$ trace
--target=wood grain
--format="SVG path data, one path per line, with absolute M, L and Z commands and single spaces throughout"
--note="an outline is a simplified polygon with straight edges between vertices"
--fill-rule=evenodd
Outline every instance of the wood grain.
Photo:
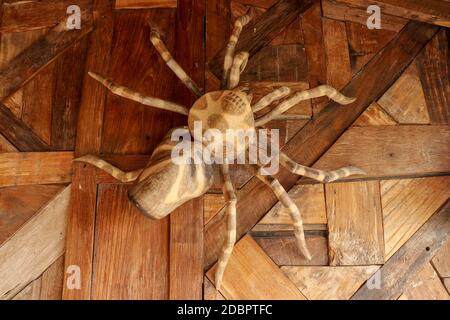
M 169 253 L 169 219 L 158 220 L 152 220 L 145 217 L 128 201 L 127 193 L 128 185 L 100 185 L 98 194 L 99 200 L 96 221 L 95 240 L 95 262 L 93 270 L 92 299 L 167 299 L 169 295 L 168 259 Z
M 280 268 L 296 285 L 303 294 L 310 300 L 346 300 L 350 298 L 360 286 L 378 270 L 380 266 L 350 266 L 346 267 L 294 266 L 284 266 Z
M 297 16 L 301 14 L 305 11 L 312 5 L 312 1 L 308 0 L 297 1 L 295 0 L 281 0 L 275 5 L 271 7 L 263 14 L 257 18 L 253 19 L 244 29 L 241 34 L 239 41 L 236 47 L 236 52 L 245 51 L 249 52 L 250 57 L 254 55 L 266 45 L 281 31 L 287 26 L 295 20 Z M 223 48 L 208 64 L 211 71 L 219 78 L 222 72 L 223 60 L 225 53 L 225 48 Z M 253 32 L 258 29 L 257 33 Z
M 450 40 L 448 30 L 442 29 L 423 50 L 417 59 L 417 64 L 423 89 L 425 94 L 425 98 L 431 120 L 432 123 L 441 124 L 448 124 L 450 121 L 450 87 L 449 72 L 450 68 L 449 64 L 450 56 L 448 45 Z
M 41 281 L 40 300 L 61 300 L 63 287 L 64 269 L 64 255 L 63 255 L 55 261 L 41 276 Z
M 0 100 L 2 100 L 18 90 L 35 75 L 46 65 L 55 59 L 74 43 L 78 41 L 92 30 L 92 22 L 85 11 L 82 17 L 83 28 L 79 30 L 66 30 L 65 25 L 65 21 L 53 28 L 14 58 L 5 66 L 0 69 Z
M 14 1 L 4 4 L 3 23 L 0 28 L 0 32 L 5 33 L 22 32 L 32 30 L 43 29 L 53 27 L 68 17 L 67 8 L 71 5 L 78 5 L 82 11 L 87 12 L 91 10 L 91 0 L 62 0 L 58 1 L 46 0 L 40 1 Z
M 28 127 L 19 119 L 6 107 L 0 103 L 0 131 L 2 135 L 6 137 L 14 147 L 23 152 L 43 151 L 47 151 L 50 149 L 49 146 Z
M 222 286 L 220 293 L 227 299 L 239 299 L 246 300 L 267 299 L 304 300 L 305 298 L 295 286 L 267 256 L 264 252 L 251 237 L 247 235 L 237 243 L 230 258 L 228 265 L 225 271 Z M 214 283 L 214 278 L 215 266 L 207 272 L 207 277 Z
M 310 122 L 284 146 L 283 150 L 296 161 L 306 165 L 311 165 L 338 139 L 345 129 L 349 127 L 369 105 L 383 94 L 396 78 L 411 62 L 421 49 L 433 36 L 438 31 L 436 27 L 413 22 L 408 24 L 386 48 L 372 59 L 352 80 L 343 90 L 345 95 L 358 97 L 358 101 L 347 107 L 340 107 L 334 103 L 328 104 L 316 118 L 315 121 Z M 250 230 L 277 201 L 272 192 L 256 179 L 251 179 L 238 194 L 237 236 L 240 237 Z M 205 231 L 205 266 L 211 266 L 216 260 L 220 250 L 219 244 L 225 232 L 224 215 L 223 210 L 207 224 Z M 285 188 L 289 189 L 297 182 L 297 177 L 283 170 L 277 175 Z M 254 194 L 259 194 L 258 201 L 254 202 Z
M 366 178 L 387 177 L 401 177 L 445 174 L 450 171 L 450 157 L 449 152 L 450 130 L 449 126 L 428 126 L 413 125 L 409 126 L 390 126 L 356 127 L 349 129 L 321 158 L 314 166 L 323 169 L 333 169 L 350 165 L 356 166 L 367 172 Z
M 75 163 L 72 181 L 76 187 L 71 190 L 72 203 L 69 216 L 65 257 L 65 268 L 71 265 L 78 265 L 82 271 L 81 284 L 80 290 L 69 290 L 64 285 L 62 299 L 91 299 L 91 286 L 93 251 L 94 227 L 97 194 L 96 173 L 95 169 L 80 163 Z M 92 78 L 85 71 L 84 75 L 77 130 L 75 153 L 76 157 L 91 153 L 96 154 L 100 152 L 101 136 L 103 120 L 103 115 L 106 98 L 106 89 Z M 112 1 L 93 0 L 93 13 L 95 30 L 89 37 L 89 44 L 86 59 L 86 70 L 97 72 L 101 74 L 107 74 L 112 40 L 113 27 Z
M 417 0 L 375 0 L 370 3 L 372 4 L 380 6 L 382 12 L 386 14 L 419 21 L 438 25 L 446 27 L 450 27 L 450 8 L 446 0 L 429 0 L 425 1 Z M 349 6 L 361 8 L 365 10 L 367 7 L 367 1 L 363 0 L 335 0 L 336 2 L 345 4 Z
M 25 186 L 0 188 L 0 245 L 8 239 L 29 219 L 43 206 L 47 203 L 65 187 L 61 185 L 29 185 Z
M 70 193 L 70 187 L 67 187 L 56 197 L 44 207 L 4 244 L 0 248 L 0 272 L 2 275 L 2 280 L 0 283 L 0 299 L 7 299 L 12 297 L 19 292 L 29 283 L 38 277 L 55 261 L 62 255 L 64 249 Z
M 432 263 L 433 266 L 439 274 L 440 278 L 450 278 L 450 240 L 448 240 L 437 253 L 435 257 L 433 258 Z
M 400 124 L 429 124 L 430 120 L 425 99 L 424 92 L 422 88 L 416 63 L 413 63 L 400 77 L 378 101 L 379 105 Z
M 325 186 L 326 194 L 327 209 L 329 233 L 329 247 L 330 265 L 360 265 L 383 264 L 384 260 L 383 219 L 381 208 L 379 181 L 370 181 L 368 182 L 353 182 L 328 184 Z
M 407 288 L 402 295 L 402 298 L 406 300 L 450 300 L 450 296 L 435 270 L 433 269 L 432 265 L 428 263 L 417 273 L 411 283 Z
M 437 251 L 448 238 L 450 231 L 450 203 L 448 200 L 439 211 L 434 214 L 379 270 L 380 280 L 380 289 L 376 290 L 370 289 L 365 285 L 360 288 L 351 299 L 358 300 L 377 300 L 396 299 L 406 290 L 408 286 L 414 279 L 415 274 L 421 270 L 431 259 Z
M 385 243 L 385 251 L 386 259 L 390 258 L 433 214 L 450 196 L 450 177 L 432 177 L 428 178 L 397 180 L 391 180 L 381 181 L 381 198 L 383 210 L 384 235 Z
M 0 153 L 0 187 L 14 186 L 36 184 L 66 183 L 71 181 L 73 152 L 49 152 L 41 153 L 37 152 L 35 153 Z
M 0 134 L 0 152 L 16 152 L 18 151 L 16 147 L 13 146 L 4 136 Z
M 115 3 L 115 9 L 141 9 L 162 8 L 176 8 L 177 6 L 177 0 L 116 0 Z
M 397 123 L 377 102 L 373 102 L 361 115 L 355 122 L 353 126 L 365 127 L 369 126 L 397 125 Z

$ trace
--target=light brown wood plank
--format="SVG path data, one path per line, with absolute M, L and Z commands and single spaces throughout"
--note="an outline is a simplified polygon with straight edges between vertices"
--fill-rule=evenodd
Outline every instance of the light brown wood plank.
M 373 102 L 367 109 L 366 111 L 362 113 L 360 117 L 356 120 L 353 126 L 365 127 L 370 126 L 396 125 L 397 125 L 397 122 L 379 106 L 377 102 Z
M 142 9 L 163 8 L 176 8 L 177 6 L 177 0 L 116 0 L 115 3 L 115 9 Z
M 383 210 L 384 236 L 385 242 L 385 253 L 386 259 L 390 258 L 433 214 L 450 196 L 450 177 L 435 177 L 415 179 L 395 180 L 389 180 L 381 181 L 381 198 Z
M 314 185 L 302 185 L 294 186 L 288 193 L 301 212 L 304 224 L 327 224 L 327 216 L 325 204 L 324 187 L 322 184 L 316 184 Z M 264 217 L 258 224 L 292 224 L 292 221 L 289 212 L 278 202 Z
M 371 181 L 367 182 L 353 182 L 329 184 L 325 186 L 329 234 L 329 247 L 330 265 L 361 265 L 380 264 L 384 263 L 383 221 L 381 208 L 379 182 L 377 181 Z
M 39 184 L 66 183 L 71 181 L 73 152 L 51 152 L 41 153 L 37 152 L 35 153 L 0 153 L 0 187 L 13 186 L 32 184 Z
M 449 278 L 450 276 L 450 240 L 448 240 L 437 253 L 435 257 L 433 258 L 432 263 L 433 266 L 438 273 L 441 278 Z
M 435 175 L 450 172 L 450 143 L 450 126 L 426 126 L 412 125 L 410 126 L 385 126 L 363 127 L 354 127 L 345 132 L 341 137 L 314 166 L 323 169 L 334 169 L 350 165 L 356 166 L 366 171 L 368 177 L 391 177 Z
M 157 220 L 152 220 L 145 217 L 132 205 L 127 196 L 128 185 L 100 185 L 99 190 L 95 237 L 95 260 L 93 272 L 92 299 L 167 299 L 169 295 L 168 261 L 169 251 L 169 241 L 168 237 L 169 219 Z
M 448 200 L 442 208 L 429 219 L 381 268 L 376 274 L 380 275 L 379 282 L 379 290 L 374 290 L 364 285 L 356 292 L 352 299 L 359 300 L 397 299 L 413 280 L 417 272 L 421 270 L 431 259 L 437 251 L 449 237 L 450 233 L 450 203 Z
M 281 299 L 290 300 L 304 300 L 305 298 L 295 286 L 281 271 L 250 236 L 247 235 L 238 242 L 235 246 L 224 274 L 222 286 L 220 292 L 227 300 L 234 299 L 251 300 L 264 299 L 272 299 L 277 300 Z M 215 266 L 207 272 L 207 277 L 214 283 L 214 278 Z
M 225 202 L 223 194 L 205 194 L 203 197 L 204 201 L 203 205 L 204 223 L 206 224 L 224 207 L 225 203 Z
M 428 114 L 426 101 L 420 80 L 419 74 L 416 63 L 413 63 L 400 77 L 394 84 L 378 101 L 379 105 L 400 124 L 430 124 L 430 118 Z
M 12 297 L 23 289 L 28 283 L 37 278 L 54 262 L 61 256 L 64 251 L 68 209 L 69 207 L 70 187 L 66 187 L 63 191 L 44 207 L 4 244 L 0 248 L 0 274 L 2 274 L 2 280 L 0 283 L 0 299 L 7 299 Z
M 43 273 L 41 277 L 41 281 L 40 300 L 61 300 L 62 296 L 64 272 L 64 255 L 62 255 Z
M 4 153 L 5 152 L 16 152 L 18 151 L 17 148 L 12 145 L 4 136 L 0 134 L 0 152 Z
M 24 288 L 16 295 L 11 299 L 13 300 L 39 300 L 40 296 L 41 286 L 41 279 L 40 277 L 35 280 L 34 280 L 30 283 Z
M 428 263 L 416 274 L 412 282 L 402 295 L 404 300 L 450 300 L 450 296 L 435 270 L 433 269 L 432 265 Z
M 347 300 L 358 290 L 360 286 L 378 270 L 379 266 L 352 266 L 346 267 L 294 266 L 283 266 L 281 269 L 296 285 L 303 294 L 310 300 Z

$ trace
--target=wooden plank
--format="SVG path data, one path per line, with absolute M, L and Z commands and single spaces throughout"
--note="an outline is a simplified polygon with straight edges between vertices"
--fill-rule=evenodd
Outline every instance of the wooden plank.
M 166 65 L 153 46 L 148 44 L 148 25 L 149 21 L 161 30 L 166 32 L 167 36 L 164 40 L 169 50 L 173 52 L 175 32 L 169 32 L 174 29 L 175 15 L 175 10 L 155 9 L 142 11 L 137 10 L 116 12 L 114 20 L 114 35 L 110 60 L 111 64 L 108 76 L 118 84 L 125 85 L 142 94 L 170 100 L 173 96 L 173 84 L 179 81 Z M 102 135 L 101 153 L 110 154 L 140 154 L 151 153 L 156 146 L 173 125 L 174 120 L 180 117 L 172 112 L 154 108 L 150 108 L 108 92 L 104 115 L 104 125 Z
M 398 123 L 405 124 L 430 124 L 430 118 L 427 111 L 427 106 L 423 90 L 420 81 L 419 74 L 416 63 L 413 63 L 400 77 L 388 91 L 378 100 L 378 104 L 394 118 Z
M 94 226 L 97 193 L 96 172 L 94 168 L 81 163 L 75 163 L 72 181 L 76 187 L 71 190 L 72 202 L 69 217 L 65 258 L 65 268 L 71 265 L 78 265 L 82 271 L 81 284 L 80 290 L 69 290 L 64 285 L 62 299 L 89 299 L 91 295 L 91 285 L 93 250 Z M 75 155 L 80 156 L 90 153 L 96 154 L 100 152 L 101 134 L 103 119 L 103 114 L 106 98 L 106 89 L 85 72 L 78 121 Z M 86 70 L 106 75 L 109 68 L 109 61 L 112 40 L 113 26 L 112 1 L 93 0 L 93 9 L 95 29 L 89 38 L 89 43 L 86 61 Z
M 0 152 L 16 152 L 18 151 L 16 147 L 13 146 L 4 136 L 0 134 Z
M 435 257 L 433 258 L 432 263 L 433 266 L 439 274 L 440 278 L 450 278 L 450 240 L 448 240 L 437 253 Z
M 449 39 L 449 31 L 443 29 L 432 40 L 419 55 L 417 59 L 417 64 L 428 110 L 432 123 L 441 124 L 446 124 L 450 123 L 450 94 L 449 65 L 450 55 L 448 47 Z
M 0 187 L 14 186 L 34 184 L 47 184 L 66 183 L 71 181 L 73 152 L 51 152 L 37 153 L 0 153 Z
M 78 41 L 92 30 L 92 23 L 87 12 L 85 10 L 82 15 L 82 23 L 84 27 L 79 30 L 66 30 L 66 21 L 62 22 L 55 27 L 51 29 L 42 37 L 36 41 L 14 58 L 5 66 L 0 69 L 0 100 L 4 99 L 19 89 L 42 69 L 42 68 L 55 59 L 74 43 Z
M 78 117 L 80 105 L 83 76 L 85 71 L 85 66 L 87 47 L 87 39 L 83 39 L 75 44 L 56 61 L 55 72 L 55 85 L 52 104 L 51 146 L 52 150 L 75 150 L 75 143 Z
M 288 193 L 301 212 L 304 224 L 327 224 L 327 215 L 325 205 L 325 201 L 324 188 L 322 184 L 316 184 L 314 185 L 302 185 L 294 186 Z M 278 202 L 264 217 L 258 224 L 285 224 L 290 225 L 292 222 L 289 212 Z
M 115 3 L 115 9 L 142 9 L 163 8 L 176 8 L 177 6 L 177 0 L 116 0 Z
M 312 5 L 312 1 L 308 0 L 297 1 L 295 0 L 282 0 L 273 6 L 263 14 L 257 18 L 253 19 L 244 29 L 241 34 L 239 41 L 236 46 L 236 52 L 245 51 L 249 52 L 250 57 L 254 55 L 266 45 L 281 31 Z M 225 47 L 209 62 L 209 69 L 218 77 L 222 74 L 223 60 L 225 53 Z M 255 34 L 254 30 L 258 30 Z
M 204 223 L 205 225 L 224 207 L 225 203 L 225 202 L 223 194 L 219 194 L 206 194 L 202 197 L 204 201 L 203 206 Z
M 40 300 L 61 300 L 63 287 L 64 269 L 64 255 L 62 255 L 41 275 L 41 281 Z
M 30 283 L 24 288 L 16 295 L 11 299 L 13 300 L 39 300 L 40 296 L 41 286 L 41 278 L 37 278 L 39 279 L 34 280 Z
M 365 170 L 367 174 L 364 178 L 397 177 L 420 176 L 445 174 L 450 172 L 450 155 L 449 151 L 450 131 L 450 126 L 428 126 L 413 125 L 409 126 L 390 126 L 356 127 L 349 129 L 327 152 L 314 166 L 323 169 L 334 169 L 345 166 L 353 165 Z
M 305 298 L 295 286 L 281 271 L 256 243 L 251 237 L 247 235 L 236 244 L 224 274 L 222 286 L 219 292 L 227 299 L 255 300 L 262 299 L 266 300 L 269 299 L 277 300 L 281 299 L 288 300 L 304 300 Z M 207 276 L 213 283 L 214 279 L 215 266 L 207 272 Z
M 319 1 L 315 1 L 310 9 L 306 11 L 302 19 L 302 28 L 308 65 L 309 81 L 312 88 L 327 82 L 327 63 L 325 53 L 322 19 L 321 3 Z M 314 115 L 318 113 L 326 104 L 328 100 L 325 98 L 316 98 L 312 100 L 313 112 Z
M 203 285 L 204 283 L 203 292 L 203 300 L 225 300 L 225 298 L 221 295 L 219 291 L 216 290 L 214 286 L 209 279 L 205 276 L 204 278 Z
M 41 151 L 45 151 L 49 150 L 49 146 L 40 138 L 28 127 L 11 112 L 12 111 L 0 103 L 0 132 L 19 150 L 23 152 Z
M 419 0 L 375 0 L 370 2 L 371 4 L 380 6 L 382 12 L 386 14 L 419 21 L 438 25 L 446 27 L 450 27 L 450 8 L 447 0 L 429 0 L 425 1 Z M 351 7 L 361 8 L 366 10 L 368 5 L 366 0 L 333 0 L 339 3 L 345 4 Z
M 273 82 L 288 81 L 295 82 L 308 80 L 307 67 L 307 63 L 305 49 L 302 45 L 296 44 L 281 45 L 269 46 L 263 48 L 250 59 L 244 71 L 241 75 L 241 81 L 247 82 L 252 81 L 275 81 Z
M 345 95 L 358 97 L 358 101 L 347 107 L 340 107 L 334 103 L 328 104 L 316 118 L 315 121 L 311 121 L 284 146 L 283 150 L 298 162 L 307 165 L 312 165 L 339 137 L 359 116 L 372 102 L 381 96 L 394 81 L 399 74 L 407 67 L 418 53 L 437 31 L 436 27 L 414 22 L 408 24 L 386 48 L 372 59 L 352 80 L 343 90 Z M 238 238 L 250 230 L 277 201 L 271 190 L 254 177 L 242 189 L 238 194 L 237 209 L 239 213 L 237 217 L 237 234 Z M 210 266 L 215 262 L 220 251 L 220 239 L 223 239 L 225 228 L 224 210 L 214 217 L 205 229 L 205 266 Z M 290 189 L 296 182 L 298 178 L 282 169 L 277 176 L 286 188 Z M 259 195 L 257 203 L 253 200 L 255 193 Z
M 409 286 L 402 295 L 402 299 L 407 300 L 450 300 L 450 296 L 446 289 L 444 285 L 439 278 L 438 274 L 436 273 L 431 264 L 428 263 L 417 273 Z
M 322 0 L 321 2 L 322 4 L 323 16 L 327 18 L 332 19 L 343 21 L 349 21 L 357 23 L 366 26 L 367 20 L 370 14 L 367 11 L 367 7 L 369 4 L 364 8 L 353 7 L 343 4 L 341 4 L 333 0 Z M 391 16 L 383 12 L 383 17 L 381 21 L 381 29 L 391 31 L 398 32 L 404 27 L 408 20 L 400 17 Z
M 2 274 L 2 280 L 0 283 L 0 299 L 7 299 L 12 297 L 19 292 L 29 283 L 38 277 L 55 261 L 61 256 L 64 250 L 67 221 L 67 214 L 69 205 L 70 191 L 70 187 L 66 187 L 62 192 L 44 207 L 4 244 L 0 248 L 0 274 Z
M 447 239 L 450 234 L 450 203 L 448 200 L 442 208 L 429 219 L 381 268 L 376 274 L 380 275 L 379 280 L 380 289 L 374 290 L 365 285 L 360 288 L 351 299 L 358 300 L 378 300 L 395 299 L 399 297 L 413 280 L 417 272 L 421 270 L 431 259 L 437 251 Z
M 325 53 L 327 64 L 326 75 L 327 73 L 327 84 L 330 85 L 339 90 L 343 88 L 352 78 L 352 70 L 350 62 L 347 33 L 345 23 L 339 21 L 327 19 L 322 19 L 323 27 L 323 32 Z
M 381 208 L 379 181 L 370 181 L 368 182 L 353 182 L 329 184 L 325 185 L 329 233 L 329 247 L 330 265 L 359 265 L 384 264 L 383 218 Z
M 295 237 L 294 236 L 292 230 L 290 235 L 280 235 L 275 232 L 254 232 L 253 230 L 249 233 L 257 243 L 264 251 L 278 266 L 287 265 L 301 265 L 305 266 L 322 265 L 328 265 L 328 238 L 319 234 L 311 234 L 308 230 L 305 235 L 307 244 L 312 256 L 311 260 L 305 259 L 299 252 Z
M 390 258 L 432 215 L 450 195 L 450 177 L 435 177 L 415 179 L 395 180 L 387 180 L 381 182 L 381 198 L 383 209 L 383 216 L 385 247 L 385 253 L 386 259 Z
M 59 1 L 45 0 L 39 1 L 15 1 L 4 3 L 3 23 L 0 28 L 0 32 L 4 33 L 21 32 L 32 30 L 49 28 L 55 26 L 68 17 L 67 8 L 71 5 L 78 5 L 82 11 L 89 11 L 91 2 L 90 0 L 61 0 Z
M 52 116 L 53 98 L 55 86 L 55 63 L 53 62 L 42 69 L 31 81 L 26 84 L 20 92 L 23 92 L 23 97 L 21 105 L 22 109 L 21 120 L 47 144 L 51 145 L 52 125 Z
M 100 185 L 98 194 L 99 200 L 96 221 L 95 240 L 95 260 L 93 272 L 92 299 L 167 299 L 169 295 L 168 263 L 169 249 L 169 240 L 168 236 L 169 224 L 169 219 L 157 220 L 152 220 L 145 217 L 128 201 L 127 192 L 129 185 Z
M 373 102 L 361 115 L 355 122 L 353 126 L 365 127 L 370 126 L 376 126 L 397 125 L 397 122 L 388 114 L 381 107 L 377 102 Z
M 346 267 L 296 266 L 284 266 L 280 268 L 296 285 L 303 294 L 310 300 L 347 300 L 357 291 L 359 287 L 379 269 L 379 266 L 350 266 Z
M 49 202 L 52 198 L 65 187 L 61 185 L 27 185 L 29 186 L 9 187 L 0 189 L 0 245 L 8 239 L 45 204 Z

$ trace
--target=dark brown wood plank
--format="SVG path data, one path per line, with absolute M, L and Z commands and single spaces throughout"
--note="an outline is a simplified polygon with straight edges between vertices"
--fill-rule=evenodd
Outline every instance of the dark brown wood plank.
M 162 8 L 176 8 L 177 6 L 177 0 L 116 0 L 115 3 L 115 9 L 141 9 Z
M 6 65 L 0 69 L 0 101 L 4 99 L 18 90 L 44 67 L 59 56 L 73 44 L 81 39 L 92 30 L 92 21 L 87 11 L 82 12 L 82 21 L 83 27 L 79 30 L 66 30 L 66 21 L 62 22 L 48 32 L 13 59 Z
M 31 30 L 42 29 L 53 27 L 68 17 L 67 8 L 71 5 L 78 5 L 82 11 L 90 10 L 92 0 L 61 0 L 57 1 L 51 0 L 41 0 L 39 1 L 9 1 L 2 6 L 4 6 L 3 23 L 0 28 L 0 32 L 6 33 L 15 32 L 22 32 Z
M 450 234 L 450 201 L 447 201 L 442 208 L 429 219 L 383 266 L 374 276 L 379 276 L 379 281 L 380 288 L 376 290 L 370 288 L 366 285 L 362 286 L 352 297 L 353 300 L 379 300 L 396 299 L 407 288 L 409 283 L 413 280 L 417 272 L 421 270 L 432 258 L 438 250 L 445 242 Z
M 80 290 L 68 290 L 67 286 L 63 287 L 63 299 L 91 299 L 91 286 L 93 251 L 94 224 L 96 209 L 96 199 L 97 193 L 96 172 L 94 168 L 80 163 L 74 163 L 73 187 L 71 191 L 72 204 L 70 209 L 66 239 L 65 268 L 71 265 L 78 265 L 83 271 Z M 89 153 L 99 153 L 100 149 L 103 113 L 106 97 L 106 89 L 84 72 L 83 91 L 80 107 L 76 143 L 75 155 L 80 156 Z M 86 70 L 106 74 L 109 67 L 109 56 L 111 48 L 113 29 L 112 1 L 94 0 L 93 7 L 95 30 L 90 36 L 86 61 Z
M 437 31 L 437 27 L 416 22 L 410 22 L 384 50 L 379 53 L 357 74 L 343 90 L 345 95 L 357 97 L 356 103 L 346 106 L 340 106 L 335 103 L 328 104 L 316 118 L 307 124 L 282 149 L 296 161 L 305 165 L 311 165 L 328 149 L 371 103 L 382 95 L 405 69 Z M 277 201 L 271 190 L 254 178 L 241 189 L 238 196 L 237 234 L 238 238 L 250 230 Z M 224 211 L 223 210 L 207 224 L 205 231 L 205 266 L 211 266 L 217 258 L 220 250 L 220 239 L 224 238 L 225 226 Z M 280 170 L 278 177 L 286 189 L 290 189 L 296 182 L 298 178 L 284 170 Z M 257 202 L 254 198 L 254 194 L 259 194 Z
M 83 39 L 74 45 L 68 50 L 57 60 L 55 68 L 55 85 L 52 104 L 52 121 L 51 148 L 54 150 L 75 150 L 75 144 L 77 125 L 81 96 L 82 83 L 85 70 L 85 66 L 87 45 L 87 39 Z
M 371 4 L 380 6 L 381 12 L 386 14 L 428 23 L 434 24 L 446 27 L 450 27 L 450 7 L 447 0 L 425 0 L 427 1 L 419 0 L 374 0 L 369 3 Z M 369 4 L 366 0 L 335 0 L 336 2 L 345 4 L 352 7 L 362 8 L 366 10 Z
M 432 123 L 439 124 L 446 124 L 450 123 L 450 72 L 450 60 L 449 43 L 450 39 L 448 30 L 442 29 L 424 49 L 417 59 L 417 65 L 427 106 L 429 116 Z
M 203 273 L 203 200 L 201 197 L 188 202 L 170 214 L 170 256 L 169 261 L 170 265 L 169 278 L 169 298 L 175 300 L 197 300 L 202 298 Z M 203 89 L 205 81 L 205 54 L 203 46 L 204 25 L 203 20 L 205 13 L 205 1 L 198 0 L 178 2 L 176 21 L 176 60 L 196 83 Z M 173 94 L 174 101 L 186 104 L 191 104 L 197 99 L 183 84 L 178 81 Z M 174 120 L 174 125 L 186 124 L 186 118 L 178 115 Z
M 254 55 L 266 45 L 287 26 L 295 20 L 298 16 L 304 12 L 311 6 L 313 1 L 309 0 L 282 0 L 277 3 L 260 16 L 252 20 L 244 29 L 236 46 L 236 52 L 245 51 L 249 52 L 250 56 Z M 209 66 L 210 70 L 218 77 L 222 74 L 223 60 L 225 53 L 225 47 L 210 61 Z M 255 34 L 254 30 L 258 30 Z
M 0 103 L 0 131 L 18 150 L 23 152 L 42 151 L 46 151 L 50 150 L 49 146 L 40 138 L 28 127 L 20 120 L 15 117 L 9 108 Z

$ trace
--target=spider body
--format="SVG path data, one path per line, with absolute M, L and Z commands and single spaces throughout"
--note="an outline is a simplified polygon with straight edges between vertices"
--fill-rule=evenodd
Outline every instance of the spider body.
M 216 289 L 220 288 L 224 272 L 236 239 L 236 205 L 237 199 L 230 176 L 229 167 L 230 160 L 234 160 L 240 152 L 247 151 L 250 142 L 232 134 L 230 139 L 226 132 L 247 131 L 253 132 L 304 100 L 325 96 L 341 104 L 351 104 L 355 99 L 344 96 L 332 87 L 324 85 L 308 90 L 291 94 L 289 87 L 281 87 L 263 97 L 252 105 L 252 97 L 246 88 L 238 87 L 240 74 L 244 69 L 250 54 L 246 52 L 233 53 L 242 28 L 253 18 L 251 12 L 236 20 L 234 29 L 226 49 L 221 85 L 221 90 L 204 94 L 173 58 L 160 38 L 160 33 L 152 28 L 150 40 L 167 65 L 188 88 L 196 95 L 197 99 L 190 109 L 182 105 L 154 97 L 145 96 L 126 87 L 117 85 L 112 81 L 94 73 L 88 72 L 94 78 L 115 94 L 141 103 L 141 104 L 182 114 L 188 117 L 187 127 L 180 128 L 185 141 L 181 144 L 185 148 L 178 153 L 179 139 L 173 139 L 174 129 L 169 132 L 154 151 L 148 164 L 144 169 L 128 172 L 124 172 L 94 155 L 87 155 L 74 160 L 89 163 L 107 172 L 120 181 L 134 183 L 129 192 L 129 198 L 146 216 L 158 219 L 165 217 L 184 203 L 207 192 L 212 184 L 215 169 L 219 169 L 221 174 L 225 201 L 226 232 L 221 253 L 217 263 L 215 278 Z M 255 176 L 272 189 L 291 217 L 298 248 L 307 259 L 311 258 L 305 239 L 301 215 L 297 207 L 279 181 L 257 164 Z M 281 151 L 277 150 L 276 155 L 281 165 L 294 174 L 308 177 L 324 183 L 357 174 L 364 174 L 363 170 L 353 167 L 345 167 L 330 172 L 307 167 L 297 163 Z M 212 147 L 213 152 L 207 156 L 206 161 L 216 157 L 219 149 L 225 147 L 226 159 L 220 163 L 197 161 L 197 145 Z M 275 104 L 269 112 L 255 119 L 255 113 Z M 211 130 L 220 133 L 222 141 L 217 136 L 207 137 Z M 200 136 L 196 134 L 197 125 L 201 125 Z M 260 152 L 267 146 L 261 146 L 257 143 Z

